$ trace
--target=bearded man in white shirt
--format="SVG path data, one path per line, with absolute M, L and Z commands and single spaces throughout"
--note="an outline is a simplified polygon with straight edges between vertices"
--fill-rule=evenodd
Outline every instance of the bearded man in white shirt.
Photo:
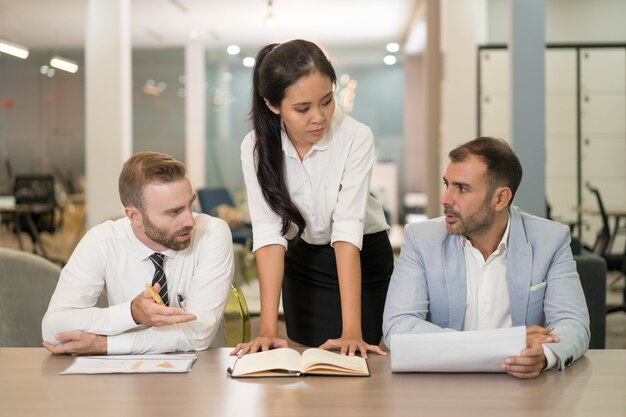
M 134 354 L 200 350 L 224 344 L 223 315 L 234 271 L 232 240 L 229 228 L 222 220 L 206 215 L 191 212 L 195 196 L 183 164 L 168 155 L 152 152 L 140 152 L 125 163 L 119 178 L 120 197 L 127 217 L 114 221 L 107 221 L 89 230 L 78 245 L 61 273 L 58 284 L 42 323 L 44 347 L 56 354 Z M 97 308 L 98 298 L 105 289 L 108 302 L 108 308 Z M 164 305 L 157 303 L 147 288 L 146 283 L 161 297 Z
M 564 369 L 587 350 L 590 334 L 588 313 L 579 278 L 569 245 L 571 236 L 566 226 L 527 214 L 511 204 L 522 177 L 522 167 L 517 157 L 504 140 L 482 137 L 459 146 L 449 153 L 450 162 L 443 178 L 446 189 L 441 199 L 445 217 L 406 226 L 405 239 L 391 279 L 386 301 L 383 322 L 384 340 L 389 347 L 394 334 L 493 329 L 525 325 L 527 329 L 527 347 L 517 356 L 506 358 L 501 366 L 504 371 L 518 378 L 536 378 L 543 369 Z

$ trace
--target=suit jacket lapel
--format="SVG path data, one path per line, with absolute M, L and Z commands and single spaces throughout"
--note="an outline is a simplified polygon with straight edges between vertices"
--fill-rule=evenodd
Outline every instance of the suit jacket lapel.
M 447 327 L 457 330 L 460 330 L 463 322 L 467 297 L 466 268 L 464 255 L 459 236 L 455 236 L 449 235 L 446 240 L 444 252 L 444 275 L 447 289 L 448 297 L 449 322 Z
M 520 215 L 518 211 L 512 208 L 509 212 L 511 217 L 508 247 L 507 264 L 507 279 L 509 294 L 511 318 L 513 326 L 524 325 L 526 324 L 527 311 L 530 285 L 532 276 L 532 248 L 526 236 L 526 232 Z

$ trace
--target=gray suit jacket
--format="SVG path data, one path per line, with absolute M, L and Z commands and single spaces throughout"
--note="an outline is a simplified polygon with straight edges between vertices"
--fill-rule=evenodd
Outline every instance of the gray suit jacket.
M 570 235 L 566 226 L 527 214 L 513 206 L 510 210 L 510 226 L 507 255 L 507 276 L 512 326 L 538 325 L 555 329 L 552 333 L 560 338 L 560 342 L 546 345 L 558 356 L 558 368 L 563 369 L 585 353 L 589 343 L 589 318 L 586 303 L 570 248 Z M 387 295 L 383 323 L 385 343 L 389 346 L 392 334 L 422 333 L 437 332 L 445 329 L 460 330 L 463 322 L 466 302 L 466 271 L 464 253 L 459 236 L 448 235 L 443 217 L 406 226 L 405 237 L 400 256 L 396 262 Z

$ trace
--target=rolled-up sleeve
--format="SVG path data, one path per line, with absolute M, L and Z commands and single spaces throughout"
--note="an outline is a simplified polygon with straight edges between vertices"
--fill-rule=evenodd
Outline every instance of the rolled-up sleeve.
M 371 130 L 364 126 L 351 141 L 351 146 L 347 149 L 348 153 L 341 181 L 341 186 L 338 195 L 336 207 L 332 217 L 331 245 L 338 241 L 350 242 L 360 250 L 362 245 L 366 205 L 370 187 L 371 175 L 374 159 L 374 139 Z

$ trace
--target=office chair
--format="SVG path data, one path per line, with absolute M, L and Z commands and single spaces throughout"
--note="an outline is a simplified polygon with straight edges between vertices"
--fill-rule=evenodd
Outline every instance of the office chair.
M 599 189 L 594 187 L 587 183 L 586 186 L 590 192 L 594 194 L 598 205 L 598 207 L 602 222 L 602 227 L 598 232 L 594 244 L 591 248 L 592 252 L 604 258 L 607 263 L 607 269 L 610 271 L 621 271 L 624 254 L 609 254 L 609 247 L 612 237 L 608 218 Z
M 570 246 L 573 255 L 577 255 L 582 253 L 583 245 L 580 239 L 574 236 L 574 232 L 577 222 L 575 221 L 569 221 L 565 222 L 558 219 L 552 218 L 552 207 L 546 195 L 545 201 L 546 207 L 546 219 L 558 222 L 564 224 L 568 226 L 570 231 Z
M 41 204 L 50 206 L 49 210 L 31 215 L 33 221 L 38 232 L 47 232 L 54 233 L 62 226 L 62 211 L 56 200 L 55 189 L 55 181 L 53 175 L 49 174 L 21 174 L 15 176 L 13 192 L 16 205 L 22 204 L 29 205 Z M 36 238 L 23 217 L 19 219 L 20 223 L 20 228 L 28 233 L 35 248 Z
M 0 248 L 0 312 L 0 347 L 41 347 L 42 338 L 41 331 L 42 320 L 56 286 L 61 271 L 60 267 L 44 258 L 30 253 L 6 248 Z
M 239 286 L 235 283 L 232 283 L 230 292 L 224 314 L 226 338 L 226 346 L 235 346 L 239 343 L 244 343 L 250 341 L 251 334 L 250 323 L 250 317 L 245 297 Z
M 604 258 L 606 262 L 608 271 L 619 271 L 621 275 L 617 277 L 618 280 L 626 277 L 626 247 L 623 254 L 613 254 L 609 253 L 611 239 L 612 239 L 608 217 L 606 213 L 602 198 L 599 189 L 594 187 L 587 183 L 586 186 L 590 192 L 594 194 L 596 198 L 602 222 L 602 226 L 598 233 L 594 244 L 592 248 L 592 252 Z M 622 303 L 619 305 L 609 305 L 606 310 L 607 314 L 615 312 L 626 312 L 626 285 L 624 285 Z
M 594 349 L 604 349 L 606 336 L 606 315 L 607 311 L 606 300 L 606 262 L 602 257 L 586 251 L 584 253 L 574 256 L 577 270 L 580 279 L 588 310 L 590 322 L 590 339 L 589 348 Z
M 613 305 L 607 305 L 607 311 L 606 309 L 607 314 L 618 312 L 626 312 L 626 282 L 622 290 L 622 300 L 621 304 Z M 624 256 L 621 267 L 621 277 L 618 277 L 618 279 L 626 277 L 626 256 Z M 624 250 L 626 254 L 626 246 Z
M 223 187 L 218 187 L 214 188 L 206 188 L 198 189 L 197 192 L 198 199 L 202 212 L 216 217 L 216 208 L 219 206 L 224 204 L 231 207 L 235 207 L 235 204 L 228 190 Z M 250 244 L 253 238 L 251 225 L 243 225 L 236 227 L 231 227 L 231 231 L 233 242 L 244 245 Z

